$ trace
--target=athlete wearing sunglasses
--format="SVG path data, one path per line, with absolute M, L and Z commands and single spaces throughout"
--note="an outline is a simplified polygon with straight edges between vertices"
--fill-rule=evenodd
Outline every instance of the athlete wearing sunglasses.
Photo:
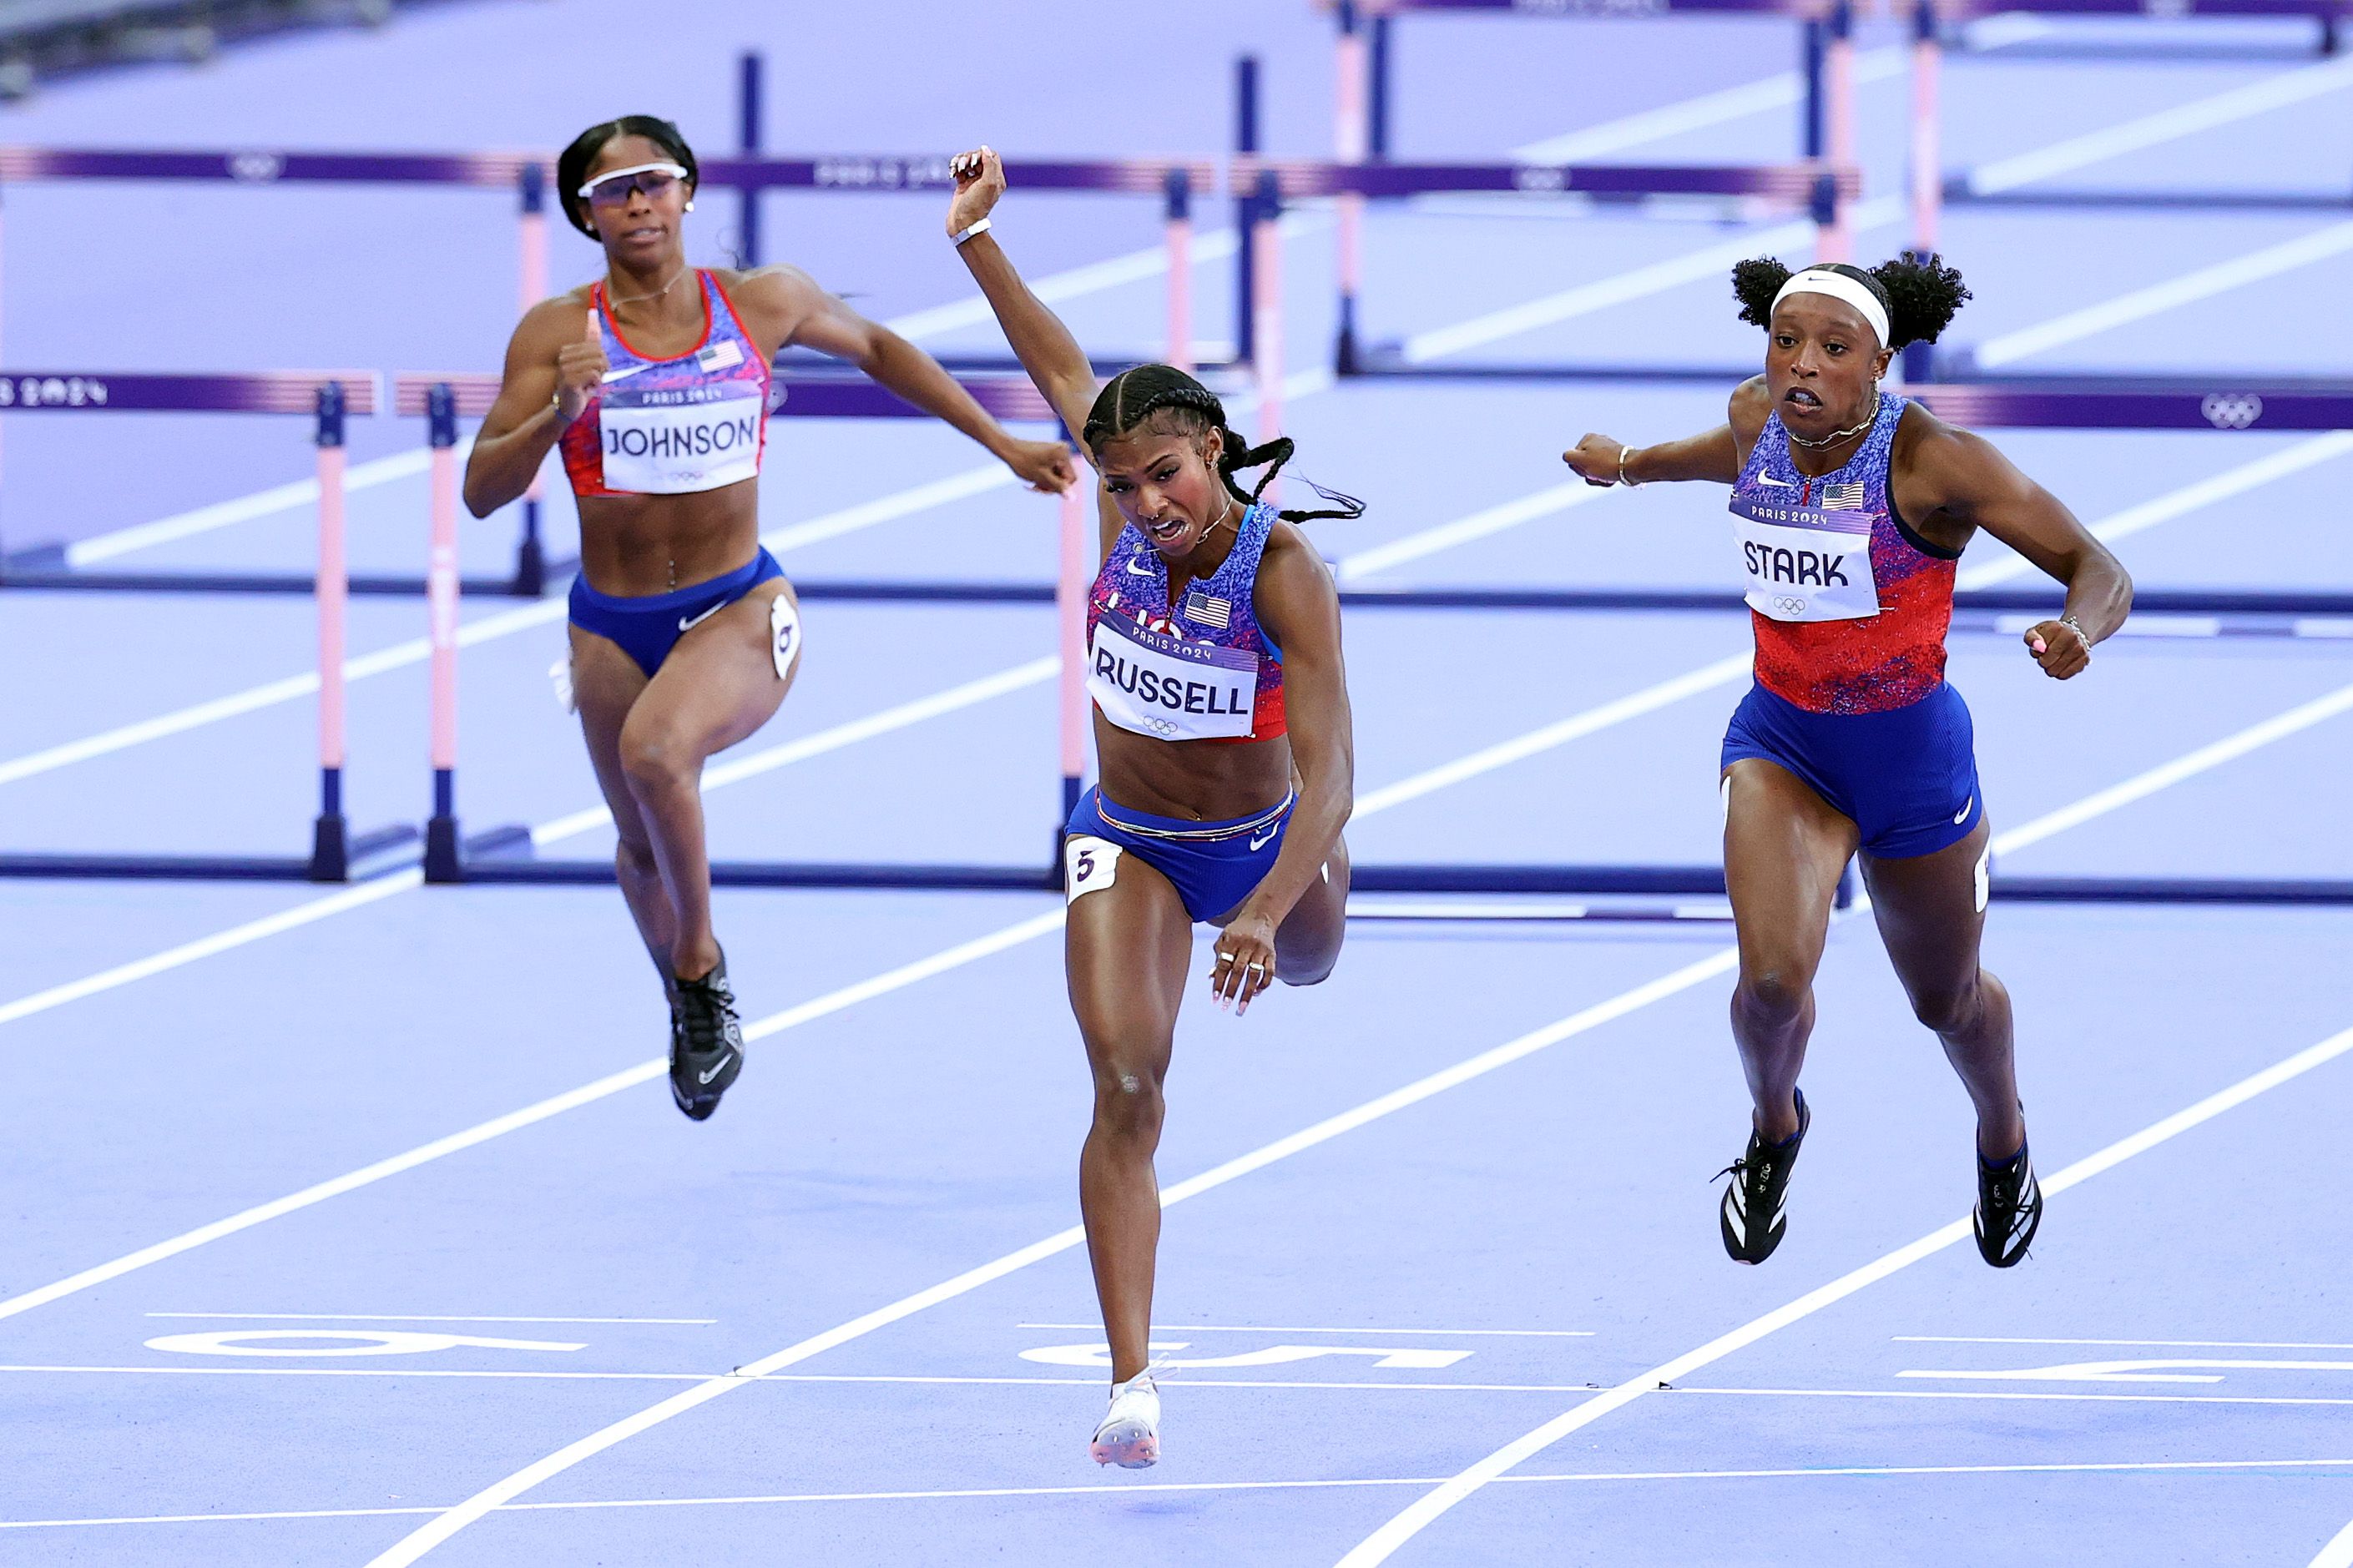
M 1075 479 L 1066 447 L 1011 437 L 926 353 L 860 315 L 788 265 L 748 270 L 690 268 L 681 231 L 697 184 L 694 154 L 668 121 L 632 115 L 584 132 L 559 158 L 556 187 L 572 225 L 605 249 L 601 279 L 532 308 L 510 340 L 500 397 L 485 419 L 468 464 L 464 497 L 478 518 L 522 496 L 558 445 L 578 502 L 582 566 L 571 596 L 569 686 L 598 781 L 616 823 L 619 884 L 671 1001 L 670 1084 L 681 1111 L 706 1119 L 742 1068 L 743 1044 L 712 917 L 699 780 L 707 758 L 753 735 L 779 708 L 797 668 L 801 622 L 790 586 L 759 540 L 758 486 L 774 355 L 797 344 L 851 362 L 879 384 L 980 442 L 1035 490 L 1061 491 Z

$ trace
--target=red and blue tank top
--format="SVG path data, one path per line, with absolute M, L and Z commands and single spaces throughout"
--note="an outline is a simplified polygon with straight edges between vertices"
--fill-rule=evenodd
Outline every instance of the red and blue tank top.
M 1166 562 L 1134 525 L 1123 529 L 1103 563 L 1089 597 L 1087 688 L 1099 710 L 1117 727 L 1155 738 L 1174 741 L 1262 741 L 1286 733 L 1282 654 L 1260 624 L 1253 600 L 1258 572 L 1276 515 L 1271 507 L 1252 506 L 1237 525 L 1235 543 L 1215 572 L 1188 584 L 1179 603 L 1171 603 Z
M 713 273 L 697 268 L 706 320 L 704 337 L 692 350 L 670 359 L 653 359 L 640 353 L 622 336 L 610 313 L 603 281 L 592 285 L 590 310 L 598 324 L 609 368 L 584 412 L 564 430 L 558 441 L 568 478 L 576 497 L 689 493 L 714 489 L 756 477 L 762 465 L 772 370 Z
M 1755 632 L 1757 682 L 1802 710 L 1826 713 L 1877 712 L 1907 706 L 1929 695 L 1943 681 L 1957 553 L 1942 550 L 1916 535 L 1898 516 L 1891 494 L 1892 447 L 1908 400 L 1883 392 L 1871 428 L 1854 456 L 1838 470 L 1818 478 L 1799 472 L 1778 413 L 1770 415 L 1733 489 L 1730 502 Z

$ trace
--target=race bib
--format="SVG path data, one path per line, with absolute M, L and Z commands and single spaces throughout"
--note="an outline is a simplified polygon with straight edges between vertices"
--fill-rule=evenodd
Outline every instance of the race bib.
M 1103 838 L 1086 835 L 1072 835 L 1065 840 L 1066 902 L 1074 901 L 1082 895 L 1114 886 L 1117 864 L 1124 851 L 1121 846 Z
M 668 494 L 702 492 L 754 478 L 758 471 L 765 406 L 758 392 L 738 382 L 677 392 L 607 393 L 599 406 L 603 483 L 607 489 L 630 493 Z M 703 394 L 717 394 L 693 402 L 684 400 Z
M 780 593 L 771 600 L 770 618 L 772 662 L 779 679 L 788 680 L 799 656 L 802 644 L 800 621 L 797 607 L 787 594 Z
M 1105 613 L 1098 622 L 1088 658 L 1088 692 L 1108 720 L 1124 731 L 1175 741 L 1248 736 L 1253 727 L 1258 661 L 1251 652 L 1191 642 L 1149 630 L 1115 613 Z
M 1745 511 L 1735 501 L 1735 531 L 1742 569 L 1749 581 L 1745 602 L 1760 615 L 1782 622 L 1820 622 L 1861 618 L 1878 615 L 1881 610 L 1870 553 L 1872 536 L 1868 514 L 1853 514 L 1855 527 L 1842 520 L 1816 523 L 1813 520 L 1837 518 L 1792 507 L 1768 509 L 1788 521 L 1769 521 Z

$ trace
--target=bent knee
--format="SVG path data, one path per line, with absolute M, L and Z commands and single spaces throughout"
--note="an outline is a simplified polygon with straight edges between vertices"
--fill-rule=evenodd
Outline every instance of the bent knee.
M 1773 967 L 1743 973 L 1735 994 L 1735 1004 L 1749 1016 L 1764 1023 L 1778 1025 L 1794 1022 L 1801 1016 L 1810 998 L 1810 983 L 1785 969 Z
M 1165 1098 L 1157 1076 L 1139 1069 L 1120 1068 L 1100 1071 L 1096 1076 L 1094 1122 L 1098 1130 L 1121 1138 L 1155 1139 L 1165 1115 Z
M 618 752 L 621 769 L 634 790 L 664 789 L 692 783 L 699 774 L 702 760 L 691 745 L 661 725 L 626 725 L 619 739 Z
M 1924 1026 L 1940 1035 L 1955 1032 L 1967 1026 L 1975 1016 L 1980 1005 L 1981 988 L 1973 982 L 1965 985 L 1915 993 L 1911 999 L 1915 1017 Z
M 1320 984 L 1329 977 L 1335 968 L 1338 952 L 1336 948 L 1326 952 L 1296 956 L 1278 954 L 1275 976 L 1285 984 L 1301 987 Z

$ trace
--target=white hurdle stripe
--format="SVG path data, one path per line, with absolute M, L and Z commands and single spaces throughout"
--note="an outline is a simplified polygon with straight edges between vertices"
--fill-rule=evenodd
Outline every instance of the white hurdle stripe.
M 1599 1394 L 1497 1449 L 1414 1502 L 1341 1558 L 1338 1568 L 1372 1568 L 1475 1492 L 1577 1430 L 1908 1268 L 1971 1235 L 1970 1220 L 1958 1218 L 1749 1322 Z M 2042 1180 L 2045 1193 L 2060 1193 L 2353 1050 L 2353 1030 L 2348 1028 L 2091 1154 Z
M 2353 1568 L 2353 1522 L 2349 1522 L 2326 1544 L 2311 1561 L 2307 1568 Z

